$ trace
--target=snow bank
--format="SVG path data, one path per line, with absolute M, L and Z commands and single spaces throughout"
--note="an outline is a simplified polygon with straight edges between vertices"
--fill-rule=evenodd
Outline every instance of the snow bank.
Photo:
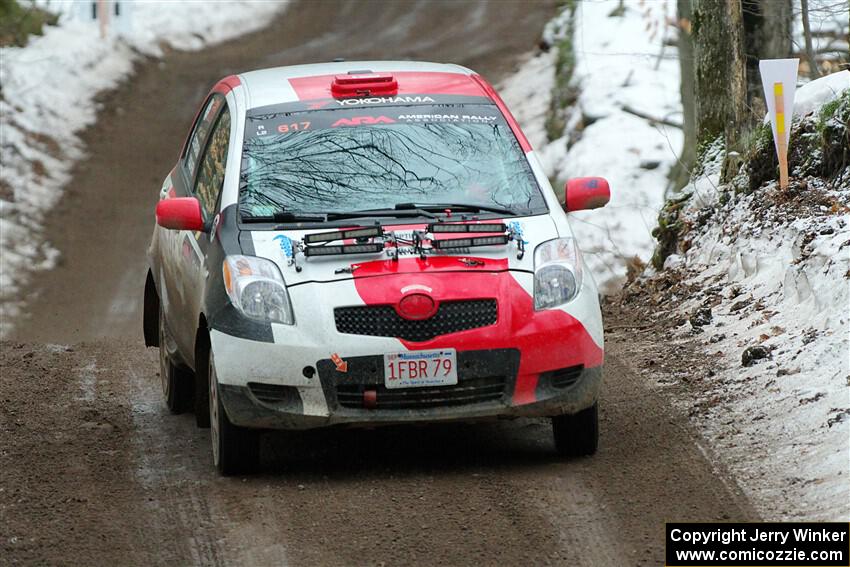
M 160 57 L 165 44 L 176 49 L 195 50 L 261 28 L 286 5 L 284 1 L 150 2 L 122 2 L 124 22 L 112 37 L 102 41 L 96 24 L 84 21 L 78 16 L 84 5 L 67 2 L 49 2 L 42 0 L 39 5 L 61 12 L 59 26 L 45 28 L 44 36 L 33 36 L 25 48 L 0 47 L 2 94 L 0 98 L 0 308 L 0 335 L 9 331 L 31 271 L 53 267 L 59 253 L 44 239 L 41 226 L 45 213 L 58 201 L 74 163 L 82 157 L 85 150 L 77 134 L 95 121 L 98 108 L 94 99 L 100 92 L 114 87 L 132 73 L 134 64 L 144 56 Z
M 693 274 L 687 282 L 702 290 L 682 304 L 686 316 L 708 307 L 711 319 L 697 335 L 704 344 L 705 356 L 717 363 L 702 401 L 715 400 L 697 419 L 717 454 L 723 457 L 766 520 L 840 520 L 850 517 L 850 337 L 850 166 L 834 180 L 814 178 L 792 181 L 791 194 L 780 191 L 774 182 L 750 194 L 736 193 L 731 186 L 719 184 L 720 155 L 691 186 L 694 192 L 683 214 L 686 222 L 698 227 L 687 235 L 690 246 L 684 255 L 668 258 L 668 265 L 679 265 Z M 797 100 L 811 112 L 835 97 L 833 87 L 850 88 L 847 71 L 800 86 Z M 758 357 L 751 365 L 742 365 L 742 354 L 748 349 Z M 679 328 L 684 337 L 694 333 L 690 323 Z
M 574 42 L 576 62 L 574 78 L 581 92 L 577 105 L 572 109 L 564 136 L 547 144 L 543 124 L 554 79 L 554 56 L 549 53 L 541 55 L 522 71 L 501 85 L 504 98 L 512 109 L 519 109 L 517 118 L 541 157 L 547 173 L 559 189 L 569 177 L 596 175 L 608 178 L 612 188 L 612 200 L 604 210 L 571 213 L 571 224 L 593 274 L 604 293 L 614 291 L 625 279 L 627 262 L 636 256 L 646 263 L 650 259 L 655 243 L 651 233 L 664 200 L 668 172 L 676 160 L 682 144 L 682 130 L 636 116 L 633 112 L 674 123 L 681 122 L 681 105 L 679 97 L 679 67 L 676 48 L 664 45 L 675 31 L 667 27 L 666 20 L 675 16 L 675 2 L 626 2 L 622 16 L 610 16 L 620 2 L 612 0 L 579 4 Z M 533 107 L 536 111 L 525 113 L 526 107 Z M 570 17 L 565 10 L 560 17 Z
M 546 146 L 548 142 L 545 126 L 548 111 L 554 82 L 555 50 L 551 50 L 534 57 L 521 66 L 519 70 L 497 86 L 497 90 L 515 117 L 533 148 L 538 151 Z
M 850 87 L 850 71 L 844 70 L 821 78 L 806 84 L 803 88 L 798 89 L 794 98 L 794 118 L 802 118 L 826 104 L 836 99 L 842 92 Z M 769 121 L 769 115 L 765 115 L 765 122 Z
M 694 192 L 683 214 L 694 227 L 686 253 L 669 257 L 665 266 L 686 269 L 694 288 L 703 290 L 683 302 L 684 320 L 700 309 L 710 309 L 711 321 L 698 332 L 688 322 L 679 329 L 681 340 L 700 340 L 714 367 L 702 400 L 682 399 L 682 406 L 709 408 L 694 419 L 765 519 L 840 520 L 850 515 L 850 352 L 850 213 L 850 169 L 831 184 L 812 177 L 792 208 L 773 184 L 746 196 L 719 184 L 721 153 L 687 189 Z M 679 71 L 675 48 L 662 48 L 664 18 L 675 15 L 675 3 L 627 3 L 623 17 L 609 17 L 617 1 L 579 4 L 575 49 L 580 96 L 561 139 L 548 142 L 544 126 L 555 81 L 555 54 L 541 53 L 499 88 L 543 161 L 549 175 L 560 183 L 570 176 L 601 175 L 611 180 L 613 200 L 604 210 L 570 214 L 572 226 L 602 289 L 611 290 L 623 279 L 626 261 L 635 255 L 647 262 L 656 244 L 650 234 L 664 201 L 667 174 L 682 146 L 680 130 L 652 123 L 625 111 L 624 107 L 673 123 L 681 120 L 678 90 Z M 844 71 L 798 87 L 795 104 L 795 126 L 850 86 L 850 72 Z M 815 30 L 847 25 L 846 10 L 836 17 L 817 0 L 818 18 Z M 768 357 L 742 367 L 742 354 L 749 347 L 763 347 Z M 546 29 L 550 46 L 563 22 L 555 21 Z

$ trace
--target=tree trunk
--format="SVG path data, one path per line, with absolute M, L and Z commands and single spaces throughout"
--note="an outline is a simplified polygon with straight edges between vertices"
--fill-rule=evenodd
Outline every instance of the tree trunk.
M 677 0 L 678 34 L 678 49 L 680 69 L 680 94 L 683 110 L 683 146 L 679 159 L 671 170 L 668 191 L 677 191 L 686 185 L 690 178 L 690 173 L 696 160 L 696 147 L 697 143 L 695 111 L 695 99 L 694 54 L 691 24 L 692 18 L 691 0 Z
M 747 115 L 746 111 L 747 97 L 747 85 L 743 38 L 743 17 L 741 0 L 692 0 L 696 99 L 695 111 L 698 143 L 710 143 L 718 137 L 723 136 L 727 150 L 736 149 L 746 133 Z
M 809 66 L 809 76 L 813 79 L 820 77 L 820 75 L 815 57 L 814 56 L 809 20 L 808 0 L 801 0 L 801 16 L 804 34 L 806 56 Z
M 787 58 L 791 56 L 793 48 L 792 41 L 792 17 L 793 19 L 791 0 L 759 0 L 760 12 L 762 16 L 758 36 L 759 47 L 757 51 L 759 59 L 768 59 Z
M 744 45 L 747 68 L 748 98 L 748 105 L 751 110 L 750 115 L 757 121 L 766 113 L 759 69 L 759 60 L 783 58 L 789 57 L 792 52 L 792 13 L 791 0 L 742 0 L 744 31 Z

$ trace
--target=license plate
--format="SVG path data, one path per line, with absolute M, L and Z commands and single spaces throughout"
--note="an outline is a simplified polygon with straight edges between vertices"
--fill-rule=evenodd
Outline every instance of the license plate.
M 412 351 L 384 355 L 384 371 L 385 385 L 388 389 L 454 385 L 458 383 L 457 372 L 456 353 L 455 349 L 436 349 L 432 350 Z

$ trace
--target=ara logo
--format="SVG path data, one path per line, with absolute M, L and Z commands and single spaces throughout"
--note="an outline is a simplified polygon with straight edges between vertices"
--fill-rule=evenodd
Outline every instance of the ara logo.
M 332 124 L 332 127 L 345 126 L 358 126 L 362 125 L 387 124 L 395 123 L 396 121 L 388 117 L 384 116 L 375 117 L 371 116 L 356 116 L 358 117 L 344 118 L 338 120 Z
M 428 96 L 389 96 L 385 97 L 356 98 L 344 99 L 340 99 L 336 100 L 339 106 L 356 106 L 373 104 L 398 103 L 424 103 L 428 102 L 433 103 L 434 99 Z

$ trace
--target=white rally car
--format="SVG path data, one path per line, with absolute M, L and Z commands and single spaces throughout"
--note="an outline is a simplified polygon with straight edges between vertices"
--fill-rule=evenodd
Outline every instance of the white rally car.
M 567 183 L 565 204 L 558 200 L 528 142 L 493 87 L 471 70 L 453 65 L 406 62 L 356 62 L 283 67 L 230 76 L 216 84 L 201 107 L 176 164 L 162 185 L 150 248 L 143 321 L 146 345 L 159 347 L 163 392 L 172 413 L 194 408 L 198 425 L 211 426 L 214 462 L 223 475 L 250 469 L 258 463 L 259 430 L 532 416 L 552 416 L 556 448 L 564 455 L 592 455 L 598 443 L 597 403 L 603 368 L 603 330 L 596 288 L 569 227 L 566 211 L 600 207 L 609 201 L 609 185 L 601 178 L 578 178 Z

